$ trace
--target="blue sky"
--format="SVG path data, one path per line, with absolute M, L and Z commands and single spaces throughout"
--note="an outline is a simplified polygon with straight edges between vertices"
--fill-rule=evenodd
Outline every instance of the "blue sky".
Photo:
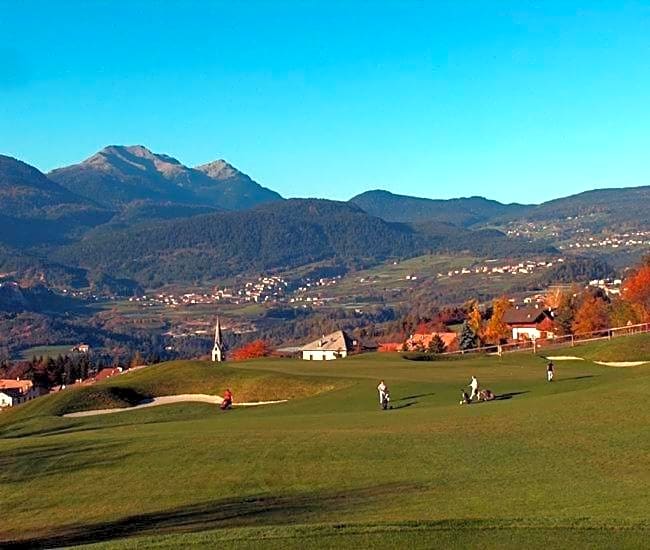
M 593 188 L 650 184 L 650 5 L 646 2 L 604 1 L 451 1 L 447 2 L 361 1 L 227 2 L 115 0 L 41 2 L 0 0 L 0 153 L 15 156 L 44 170 L 80 161 L 107 144 L 141 144 L 193 166 L 223 157 L 263 184 L 287 196 L 317 196 L 344 200 L 364 190 L 381 188 L 400 193 L 436 198 L 481 195 L 507 202 L 536 202 Z

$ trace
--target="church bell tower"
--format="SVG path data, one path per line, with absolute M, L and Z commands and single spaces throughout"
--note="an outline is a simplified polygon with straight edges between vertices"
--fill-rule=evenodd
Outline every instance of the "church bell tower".
M 212 351 L 212 362 L 220 362 L 224 361 L 225 357 L 222 335 L 221 326 L 219 317 L 217 317 L 215 332 L 214 343 Z

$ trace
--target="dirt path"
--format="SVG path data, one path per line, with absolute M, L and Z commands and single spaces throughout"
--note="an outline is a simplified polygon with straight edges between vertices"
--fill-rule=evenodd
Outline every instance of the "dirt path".
M 218 405 L 222 403 L 223 398 L 215 395 L 199 394 L 182 394 L 178 395 L 156 397 L 145 402 L 130 407 L 90 410 L 64 414 L 63 416 L 68 418 L 94 416 L 95 415 L 109 414 L 169 404 L 185 402 L 200 402 Z M 234 403 L 234 407 L 246 407 L 282 403 L 287 402 L 287 400 L 279 400 L 277 401 L 243 402 L 238 402 Z

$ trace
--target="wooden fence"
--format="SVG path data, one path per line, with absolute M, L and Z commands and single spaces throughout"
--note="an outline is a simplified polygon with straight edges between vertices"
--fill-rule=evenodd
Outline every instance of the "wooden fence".
M 550 350 L 554 348 L 571 347 L 579 343 L 583 343 L 602 340 L 610 340 L 614 338 L 650 332 L 650 323 L 640 323 L 642 324 L 629 325 L 621 327 L 613 327 L 596 331 L 534 340 L 530 339 L 523 340 L 500 345 L 495 345 L 485 346 L 464 350 L 443 353 L 442 355 L 460 355 L 480 353 L 501 355 L 507 353 L 518 351 L 529 351 L 536 353 L 541 350 Z

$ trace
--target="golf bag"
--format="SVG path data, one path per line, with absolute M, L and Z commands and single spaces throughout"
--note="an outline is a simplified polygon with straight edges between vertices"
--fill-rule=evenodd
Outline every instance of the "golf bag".
M 477 394 L 477 398 L 479 402 L 482 401 L 489 401 L 495 399 L 495 395 L 494 394 L 491 390 L 487 389 L 483 390 L 480 390 Z
M 471 400 L 470 397 L 467 392 L 463 389 L 461 389 L 462 398 L 460 402 L 461 406 L 463 404 L 471 404 Z

